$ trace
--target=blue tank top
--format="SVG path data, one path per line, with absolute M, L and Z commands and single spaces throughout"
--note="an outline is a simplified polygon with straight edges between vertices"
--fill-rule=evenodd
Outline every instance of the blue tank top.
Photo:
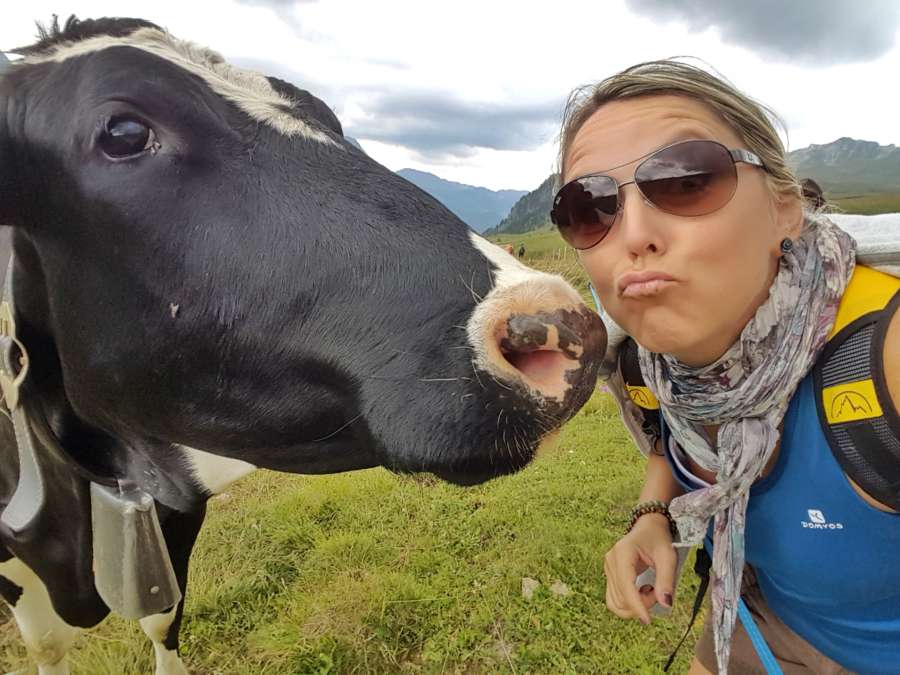
M 745 528 L 745 554 L 747 562 L 755 568 L 761 591 L 771 609 L 783 622 L 821 652 L 843 666 L 861 674 L 894 675 L 900 673 L 900 514 L 886 513 L 871 507 L 855 492 L 834 457 L 822 430 L 816 407 L 813 377 L 809 375 L 801 382 L 786 412 L 781 448 L 773 470 L 751 488 Z M 696 490 L 702 483 L 679 466 L 668 449 L 668 430 L 663 426 L 663 446 L 676 479 L 686 490 Z

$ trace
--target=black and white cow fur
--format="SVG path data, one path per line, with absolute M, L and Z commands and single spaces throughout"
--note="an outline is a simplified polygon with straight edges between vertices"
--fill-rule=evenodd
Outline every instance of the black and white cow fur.
M 59 447 L 38 457 L 48 492 L 32 524 L 17 533 L 0 523 L 0 589 L 42 674 L 68 672 L 65 656 L 79 629 L 96 625 L 110 612 L 94 585 L 88 474 L 152 494 L 179 586 L 184 591 L 189 555 L 203 520 L 206 499 L 257 467 L 300 473 L 338 472 L 381 465 L 400 472 L 426 471 L 458 483 L 475 483 L 518 470 L 531 460 L 542 440 L 587 401 L 607 339 L 602 325 L 561 278 L 528 270 L 506 253 L 477 236 L 440 204 L 345 141 L 339 121 L 320 99 L 287 83 L 230 66 L 217 53 L 177 39 L 149 22 L 128 19 L 74 20 L 45 32 L 0 78 L 0 222 L 11 227 L 17 332 L 31 359 L 21 399 L 33 415 L 45 421 Z M 186 673 L 176 651 L 183 603 L 140 621 L 155 647 L 158 674 Z M 17 447 L 10 423 L 0 423 L 0 512 L 19 483 Z

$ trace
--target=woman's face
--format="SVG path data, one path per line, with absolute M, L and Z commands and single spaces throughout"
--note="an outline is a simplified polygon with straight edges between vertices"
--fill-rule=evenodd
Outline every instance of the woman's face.
M 778 266 L 781 239 L 799 235 L 801 215 L 799 199 L 774 197 L 768 189 L 763 169 L 739 162 L 737 190 L 730 202 L 714 213 L 693 217 L 670 216 L 644 201 L 634 184 L 621 188 L 622 212 L 603 241 L 578 253 L 608 313 L 647 350 L 674 355 L 684 363 L 697 366 L 713 362 L 729 348 L 766 298 Z M 746 147 L 734 131 L 711 110 L 691 98 L 665 95 L 617 101 L 604 105 L 583 124 L 567 151 L 563 183 L 591 173 L 606 173 L 621 183 L 632 180 L 637 159 L 661 147 L 680 140 L 707 139 L 718 141 L 730 149 Z M 632 273 L 645 273 L 634 280 Z

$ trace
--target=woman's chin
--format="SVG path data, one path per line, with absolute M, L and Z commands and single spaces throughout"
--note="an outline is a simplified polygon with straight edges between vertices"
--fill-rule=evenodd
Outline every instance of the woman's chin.
M 664 336 L 653 335 L 645 338 L 646 342 L 637 336 L 633 336 L 640 346 L 652 353 L 665 354 L 674 358 L 683 364 L 696 368 L 708 365 L 719 359 L 725 352 L 729 345 L 713 345 L 696 340 L 685 339 L 679 340 L 674 335 Z
M 681 351 L 679 343 L 671 340 L 647 339 L 642 339 L 635 336 L 635 339 L 638 344 L 649 352 L 677 356 Z
M 631 325 L 622 325 L 626 332 L 643 348 L 654 353 L 676 354 L 681 352 L 697 342 L 697 335 L 693 335 L 688 326 L 684 326 L 682 321 L 668 317 L 652 317 L 644 315 L 639 322 L 635 322 Z

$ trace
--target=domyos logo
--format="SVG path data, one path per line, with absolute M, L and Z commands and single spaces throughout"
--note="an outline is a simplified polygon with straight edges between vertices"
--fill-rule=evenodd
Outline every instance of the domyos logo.
M 825 516 L 821 510 L 813 509 L 809 509 L 807 512 L 809 520 L 800 521 L 804 529 L 831 530 L 840 530 L 844 528 L 843 523 L 833 522 L 828 522 Z

